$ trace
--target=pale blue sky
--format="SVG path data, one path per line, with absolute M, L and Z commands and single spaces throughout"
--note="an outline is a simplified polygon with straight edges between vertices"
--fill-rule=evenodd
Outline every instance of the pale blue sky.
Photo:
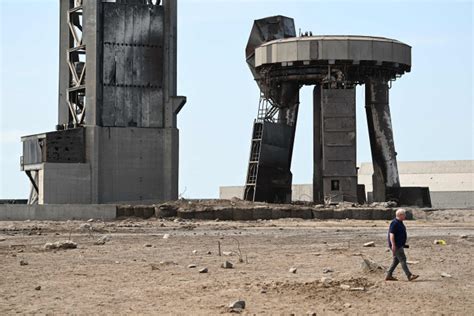
M 400 161 L 474 159 L 473 146 L 473 1 L 275 1 L 270 0 L 239 1 L 179 0 L 179 93 L 188 97 L 188 102 L 178 119 L 181 132 L 180 189 L 186 197 L 197 198 L 217 197 L 220 185 L 242 185 L 245 179 L 252 123 L 257 111 L 259 92 L 245 63 L 244 52 L 250 30 L 254 19 L 279 14 L 294 17 L 297 28 L 317 34 L 352 34 L 382 36 L 397 39 L 413 46 L 413 71 L 394 83 L 390 97 L 396 147 Z M 58 0 L 0 0 L 0 90 L 0 198 L 26 198 L 29 188 L 27 177 L 19 171 L 19 158 L 21 154 L 20 136 L 54 130 L 57 118 L 58 56 Z M 295 183 L 310 183 L 312 178 L 312 87 L 302 88 L 301 104 L 292 169 Z M 358 162 L 371 161 L 364 109 L 364 90 L 357 88 L 358 139 Z

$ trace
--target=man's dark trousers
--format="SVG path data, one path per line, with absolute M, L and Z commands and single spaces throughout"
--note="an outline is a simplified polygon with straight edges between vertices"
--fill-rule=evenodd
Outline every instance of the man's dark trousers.
M 403 247 L 399 247 L 401 248 L 396 248 L 396 250 L 393 257 L 393 261 L 387 273 L 388 276 L 392 276 L 393 273 L 395 269 L 398 265 L 400 263 L 405 273 L 408 278 L 412 275 L 407 265 L 405 252 Z

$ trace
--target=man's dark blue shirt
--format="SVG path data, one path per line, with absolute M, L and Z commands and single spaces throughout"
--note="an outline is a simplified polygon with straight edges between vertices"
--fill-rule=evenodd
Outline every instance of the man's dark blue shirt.
M 407 235 L 406 228 L 402 221 L 398 220 L 399 219 L 394 219 L 391 223 L 389 228 L 388 237 L 388 243 L 390 248 L 392 247 L 390 239 L 390 233 L 394 233 L 395 244 L 397 248 L 402 248 L 406 243 L 407 239 Z

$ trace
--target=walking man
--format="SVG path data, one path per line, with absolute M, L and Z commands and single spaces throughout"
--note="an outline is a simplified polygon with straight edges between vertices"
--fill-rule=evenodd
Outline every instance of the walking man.
M 405 253 L 403 248 L 408 248 L 408 244 L 406 246 L 407 236 L 406 228 L 403 222 L 406 217 L 406 211 L 403 209 L 398 209 L 396 212 L 396 217 L 391 223 L 389 228 L 388 237 L 388 243 L 393 255 L 393 261 L 387 273 L 385 280 L 388 281 L 397 281 L 397 279 L 392 275 L 395 269 L 398 265 L 400 263 L 409 281 L 412 281 L 418 278 L 419 276 L 411 273 L 407 265 L 407 261 Z

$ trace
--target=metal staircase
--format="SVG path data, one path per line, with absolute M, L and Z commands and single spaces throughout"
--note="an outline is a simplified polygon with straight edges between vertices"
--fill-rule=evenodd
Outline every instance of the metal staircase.
M 257 118 L 254 122 L 252 136 L 248 170 L 244 195 L 244 200 L 251 201 L 255 201 L 258 182 L 258 175 L 260 164 L 261 151 L 265 122 L 276 122 L 279 108 L 273 105 L 274 104 L 262 94 L 260 100 Z

